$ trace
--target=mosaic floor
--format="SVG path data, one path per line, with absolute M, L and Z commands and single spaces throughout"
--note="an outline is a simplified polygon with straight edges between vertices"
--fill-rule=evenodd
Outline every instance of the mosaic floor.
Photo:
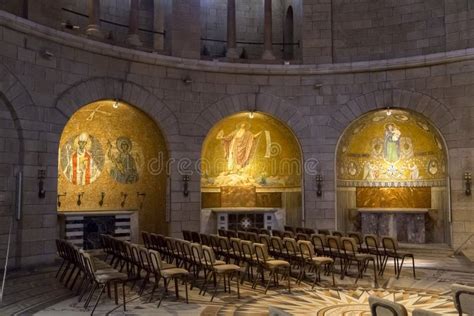
M 223 315 L 268 315 L 270 305 L 292 315 L 370 315 L 368 300 L 369 295 L 377 295 L 403 304 L 410 312 L 415 308 L 429 309 L 444 315 L 456 315 L 452 302 L 449 288 L 450 284 L 457 282 L 474 285 L 474 266 L 462 257 L 449 257 L 435 254 L 417 258 L 417 280 L 412 278 L 410 269 L 403 270 L 401 278 L 397 281 L 393 276 L 393 267 L 388 267 L 384 277 L 379 283 L 379 287 L 374 289 L 369 274 L 355 286 L 353 278 L 347 277 L 343 280 L 336 279 L 336 287 L 331 286 L 327 277 L 319 286 L 312 289 L 308 282 L 297 285 L 293 280 L 291 294 L 284 288 L 285 282 L 278 288 L 271 288 L 265 296 L 262 286 L 253 291 L 247 283 L 241 288 L 241 300 L 237 299 L 234 282 L 231 294 L 220 291 L 212 304 L 209 295 L 201 296 L 196 288 L 190 291 L 190 304 L 185 304 L 183 298 L 178 301 L 172 296 L 166 298 L 160 309 L 156 308 L 158 294 L 152 303 L 148 303 L 149 292 L 140 297 L 133 292 L 127 291 L 127 311 L 123 312 L 122 305 L 117 306 L 109 298 L 103 298 L 94 315 L 157 315 L 200 315 L 206 316 Z M 90 315 L 90 309 L 86 311 L 71 291 L 66 290 L 54 278 L 56 267 L 41 267 L 28 271 L 16 271 L 9 274 L 3 303 L 0 307 L 0 315 Z M 180 294 L 185 294 L 182 285 Z

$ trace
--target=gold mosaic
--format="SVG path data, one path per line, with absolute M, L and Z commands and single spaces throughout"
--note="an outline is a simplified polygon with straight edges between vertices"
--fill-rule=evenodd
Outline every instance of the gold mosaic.
M 70 119 L 63 131 L 60 142 L 58 170 L 58 192 L 61 196 L 59 211 L 71 211 L 136 209 L 140 211 L 139 220 L 141 229 L 165 232 L 166 171 L 164 167 L 167 159 L 167 151 L 163 137 L 153 120 L 141 111 L 127 104 L 110 100 L 105 100 L 88 104 L 77 111 Z
M 439 132 L 425 118 L 415 113 L 397 109 L 390 109 L 371 112 L 354 121 L 345 132 L 340 141 L 337 153 L 337 176 L 339 185 L 356 186 L 433 186 L 444 185 L 446 174 L 446 150 Z

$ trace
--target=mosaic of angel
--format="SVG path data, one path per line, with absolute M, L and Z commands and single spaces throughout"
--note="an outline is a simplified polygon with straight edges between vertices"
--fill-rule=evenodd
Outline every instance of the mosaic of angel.
M 70 140 L 62 147 L 61 160 L 62 173 L 72 184 L 81 185 L 87 185 L 95 181 L 100 175 L 103 163 L 103 157 L 101 147 L 97 140 L 87 133 L 84 132 Z
M 137 166 L 138 160 L 139 159 L 138 155 L 135 155 L 133 151 L 133 147 L 132 143 L 130 139 L 122 136 L 117 138 L 114 147 L 110 141 L 108 141 L 107 150 L 107 158 L 111 161 L 110 174 L 117 182 L 124 183 L 136 183 L 139 179 L 139 174 Z

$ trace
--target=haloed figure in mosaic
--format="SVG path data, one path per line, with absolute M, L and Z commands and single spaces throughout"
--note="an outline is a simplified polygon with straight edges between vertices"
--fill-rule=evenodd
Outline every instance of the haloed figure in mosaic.
M 222 141 L 225 153 L 225 158 L 227 161 L 227 172 L 231 173 L 240 171 L 240 170 L 248 165 L 255 153 L 258 144 L 258 140 L 262 132 L 255 134 L 249 131 L 250 125 L 245 122 L 240 124 L 239 124 L 235 130 L 226 136 L 224 135 L 224 131 L 222 130 L 217 134 L 216 139 Z
M 65 176 L 71 183 L 79 185 L 87 185 L 95 181 L 101 173 L 100 163 L 96 163 L 96 154 L 101 155 L 100 145 L 88 134 L 84 132 L 64 145 L 63 149 L 64 159 L 62 159 L 63 173 Z M 91 150 L 92 147 L 96 147 L 95 150 Z
M 115 149 L 113 148 L 112 143 L 108 140 L 107 158 L 111 161 L 112 165 L 110 169 L 110 174 L 117 182 L 124 183 L 134 183 L 138 181 L 139 177 L 136 158 L 132 153 L 132 143 L 130 139 L 122 136 L 117 138 L 116 143 Z
M 393 163 L 397 162 L 400 158 L 400 140 L 401 132 L 395 124 L 390 123 L 386 125 L 385 129 L 384 152 L 384 157 L 387 162 Z

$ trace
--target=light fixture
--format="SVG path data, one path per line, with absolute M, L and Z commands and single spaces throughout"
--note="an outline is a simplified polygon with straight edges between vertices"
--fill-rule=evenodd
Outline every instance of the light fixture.
M 321 83 L 315 83 L 313 86 L 314 89 L 319 89 L 323 87 L 323 84 Z
M 122 208 L 125 206 L 127 197 L 128 195 L 127 193 L 121 192 L 121 196 L 122 200 L 121 205 Z
M 188 85 L 192 83 L 194 81 L 188 76 L 186 76 L 186 77 L 182 79 L 183 83 L 186 85 Z
M 322 186 L 323 178 L 321 174 L 317 174 L 316 177 L 316 183 L 317 189 L 316 193 L 318 197 L 321 197 L 322 195 Z
M 255 112 L 252 110 L 250 111 L 249 112 L 249 118 L 251 119 L 255 118 L 254 117 Z
M 470 196 L 472 192 L 471 191 L 471 185 L 472 177 L 471 172 L 466 172 L 464 173 L 465 187 L 465 194 L 466 196 Z
M 105 192 L 101 192 L 101 198 L 98 203 L 99 203 L 99 206 L 102 207 L 104 203 L 105 195 L 106 195 Z
M 38 197 L 41 199 L 45 198 L 45 194 L 46 192 L 44 188 L 44 181 L 43 181 L 46 177 L 46 170 L 44 169 L 38 169 L 38 174 L 37 179 L 39 180 L 38 185 L 39 190 L 38 191 Z
M 57 197 L 57 204 L 58 208 L 61 207 L 61 197 L 65 197 L 67 194 L 67 192 L 62 193 L 64 194 L 58 194 Z
M 393 115 L 392 114 L 392 109 L 391 111 L 390 107 L 387 107 L 386 111 L 386 115 L 389 116 Z
M 119 105 L 119 103 L 118 99 L 115 99 L 115 101 L 113 105 L 114 110 L 115 109 L 118 109 Z
M 82 203 L 82 199 L 84 194 L 84 192 L 81 192 L 79 193 L 78 194 L 78 198 L 76 203 L 79 207 Z
M 184 175 L 182 176 L 183 184 L 183 194 L 186 198 L 189 194 L 189 191 L 188 187 L 190 179 L 190 176 L 186 175 Z
M 48 59 L 48 60 L 52 58 L 53 56 L 54 58 L 54 53 L 50 51 L 45 48 L 40 50 L 40 54 L 44 59 Z

